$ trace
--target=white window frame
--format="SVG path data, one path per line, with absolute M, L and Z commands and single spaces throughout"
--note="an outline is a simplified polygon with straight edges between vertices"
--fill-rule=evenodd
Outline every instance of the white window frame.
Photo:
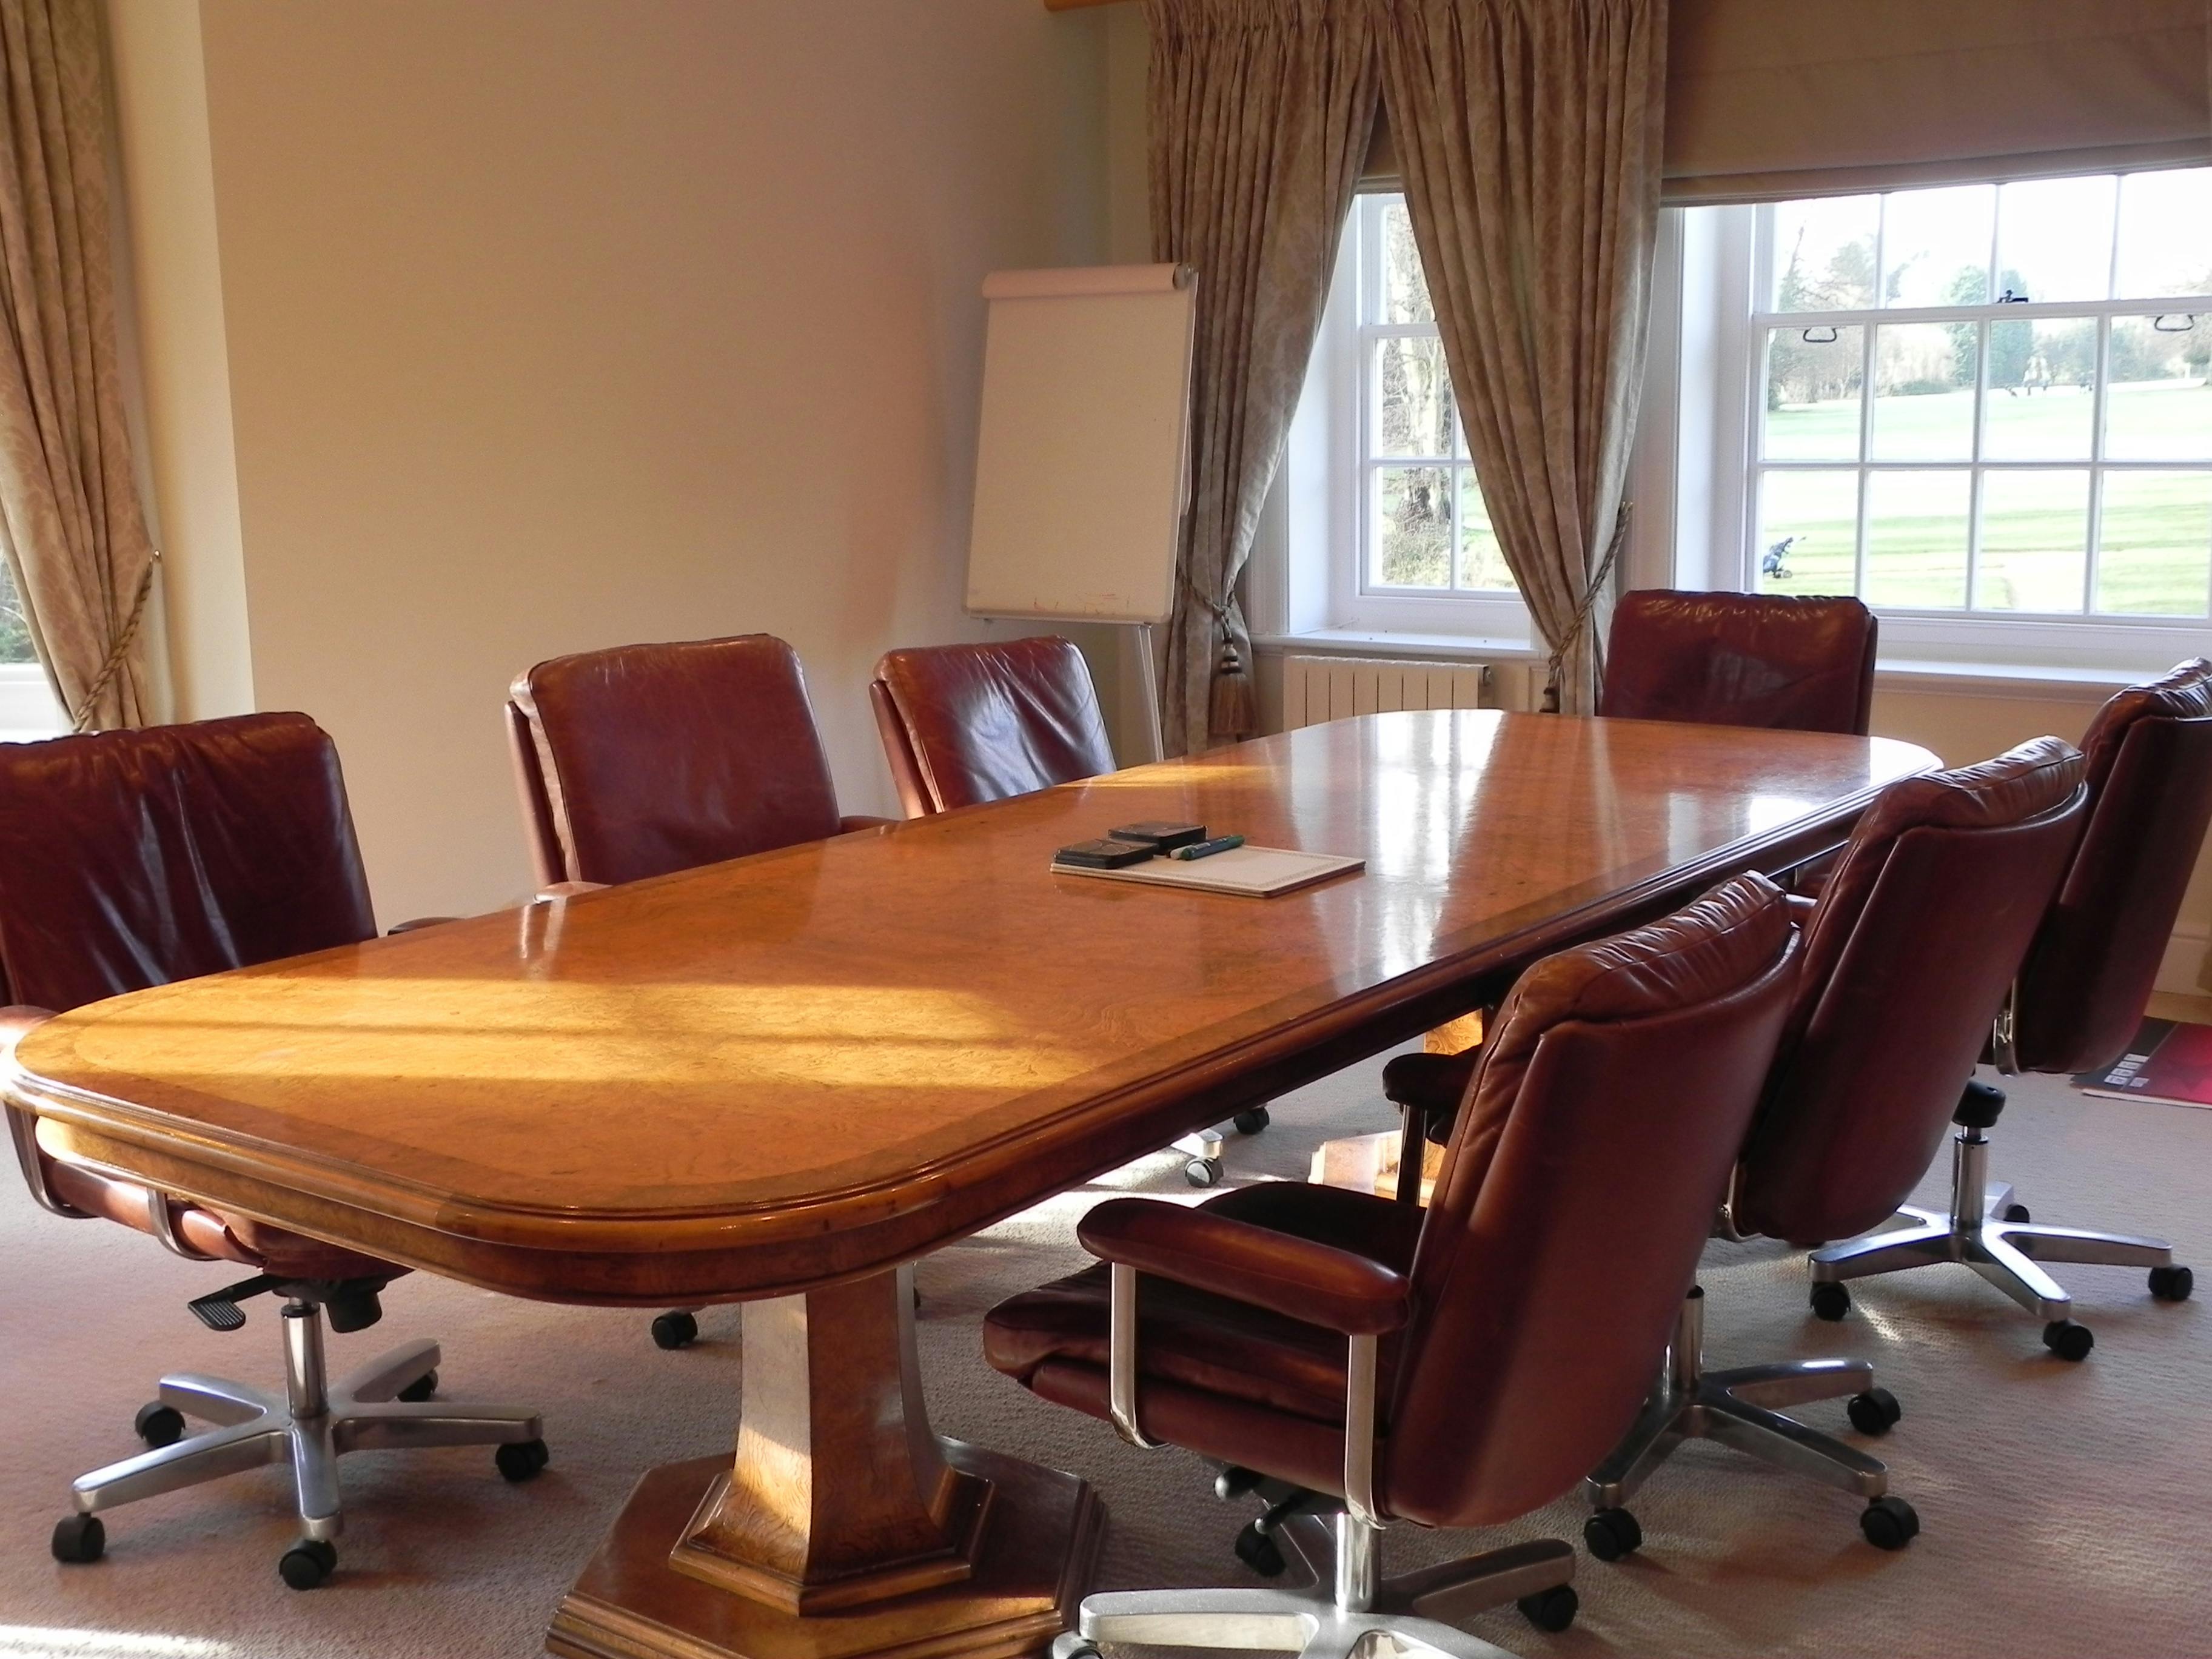
M 1771 206 L 1697 210 L 1711 220 L 1691 237 L 1709 245 L 1711 276 L 1705 293 L 1686 287 L 1686 307 L 1711 307 L 1710 332 L 1686 325 L 1686 338 L 1709 337 L 1716 361 L 1713 384 L 1721 404 L 1713 422 L 1715 456 L 1710 525 L 1713 551 L 1707 574 L 1714 586 L 1757 592 L 1759 484 L 1765 471 L 1856 471 L 1862 490 L 1856 565 L 1864 571 L 1864 485 L 1870 469 L 1969 471 L 1976 503 L 1989 471 L 2084 469 L 2091 472 L 2091 540 L 2085 580 L 2094 595 L 2098 567 L 2095 530 L 2105 477 L 2118 471 L 2197 471 L 2202 463 L 2109 461 L 2103 458 L 2106 380 L 2112 318 L 2190 312 L 2212 323 L 2212 300 L 2203 296 L 2155 296 L 2080 302 L 2000 303 L 1957 307 L 1874 307 L 1848 311 L 1773 313 L 1757 308 L 1771 288 Z M 1873 402 L 1872 374 L 1863 373 L 1860 458 L 1856 463 L 1766 462 L 1758 455 L 1768 329 L 1863 326 L 1869 359 L 1878 324 L 2086 318 L 2099 319 L 2099 367 L 2091 457 L 2079 463 L 2051 461 L 1874 462 L 1867 442 Z M 2212 618 L 1980 611 L 1879 606 L 1885 659 L 2026 667 L 2154 669 L 2212 646 Z M 1682 546 L 1677 565 L 1696 568 L 1704 554 Z M 1970 546 L 1970 575 L 1978 568 L 1978 548 Z M 1979 368 L 1986 398 L 1987 349 Z

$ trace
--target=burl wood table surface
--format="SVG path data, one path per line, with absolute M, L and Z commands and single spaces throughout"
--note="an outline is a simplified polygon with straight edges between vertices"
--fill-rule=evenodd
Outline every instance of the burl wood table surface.
M 653 1307 L 741 1299 L 744 1370 L 737 1451 L 649 1472 L 553 1620 L 547 1646 L 557 1655 L 820 1659 L 1025 1653 L 1060 1629 L 1088 1576 L 1102 1517 L 1079 1480 L 933 1435 L 924 1413 L 901 1267 L 934 1248 L 1463 1011 L 1544 951 L 1662 913 L 1736 871 L 1785 866 L 1838 842 L 1881 784 L 1934 765 L 1927 751 L 1891 740 L 1448 711 L 1345 720 L 975 809 L 119 998 L 59 1016 L 21 1042 L 6 1085 L 53 1150 L 214 1204 L 475 1285 L 552 1301 Z M 1261 844 L 1365 855 L 1366 872 L 1268 902 L 1052 875 L 1051 849 L 1141 819 L 1194 820 Z

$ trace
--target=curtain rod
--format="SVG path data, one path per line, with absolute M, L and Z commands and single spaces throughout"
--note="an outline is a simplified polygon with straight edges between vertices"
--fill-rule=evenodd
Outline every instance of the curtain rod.
M 1124 0 L 1043 0 L 1044 8 L 1049 11 L 1063 11 L 1111 4 L 1122 3 Z

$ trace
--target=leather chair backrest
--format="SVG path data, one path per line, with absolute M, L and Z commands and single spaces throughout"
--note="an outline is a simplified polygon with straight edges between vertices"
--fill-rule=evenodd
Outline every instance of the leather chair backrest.
M 1856 599 L 1640 589 L 1624 595 L 1614 610 L 1597 714 L 1605 716 L 1865 735 L 1869 726 L 1877 634 L 1874 613 Z
M 1800 955 L 1786 898 L 1763 876 L 1738 877 L 1669 919 L 1538 963 L 1510 994 L 1460 1115 L 1415 1252 L 1412 1319 L 1400 1351 L 1377 1495 L 1393 1514 L 1436 1526 L 1499 1522 L 1552 1501 L 1594 1468 L 1628 1425 L 1650 1386 L 1753 1112 L 1795 991 Z
M 376 927 L 336 750 L 330 738 L 303 714 L 277 713 L 0 745 L 0 952 L 13 1001 L 59 1011 L 125 992 L 374 938 Z
M 2103 1067 L 2120 1057 L 2137 1030 L 2212 815 L 2212 663 L 2200 658 L 2182 664 L 2160 679 L 2122 691 L 2103 708 L 2083 742 L 2090 800 L 2087 830 L 2021 971 L 2014 1010 L 2014 1062 L 2025 1070 L 2069 1074 Z
M 1091 674 L 1077 646 L 1061 636 L 1042 636 L 1000 643 L 914 648 L 888 653 L 878 663 L 872 694 L 891 770 L 909 817 L 1025 793 L 1113 771 L 1117 768 Z
M 1806 925 L 1806 971 L 1771 1086 L 1737 1176 L 1735 1215 L 1739 1227 L 1802 1245 L 1850 1237 L 1887 1220 L 1926 1172 L 1940 1148 L 1999 1008 L 2079 836 L 2085 808 L 2081 756 L 2057 738 L 2043 737 L 1979 764 L 1893 783 L 1863 816 Z
M 556 658 L 519 675 L 509 691 L 509 731 L 526 817 L 541 881 L 627 882 L 837 835 L 841 817 L 796 653 L 781 639 L 758 634 L 711 641 L 624 647 Z

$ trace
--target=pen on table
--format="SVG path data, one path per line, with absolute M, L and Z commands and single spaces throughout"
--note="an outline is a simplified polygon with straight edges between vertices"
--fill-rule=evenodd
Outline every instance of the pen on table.
M 1170 856 L 1178 860 L 1186 860 L 1199 859 L 1234 849 L 1244 844 L 1244 836 L 1231 834 L 1174 848 Z

